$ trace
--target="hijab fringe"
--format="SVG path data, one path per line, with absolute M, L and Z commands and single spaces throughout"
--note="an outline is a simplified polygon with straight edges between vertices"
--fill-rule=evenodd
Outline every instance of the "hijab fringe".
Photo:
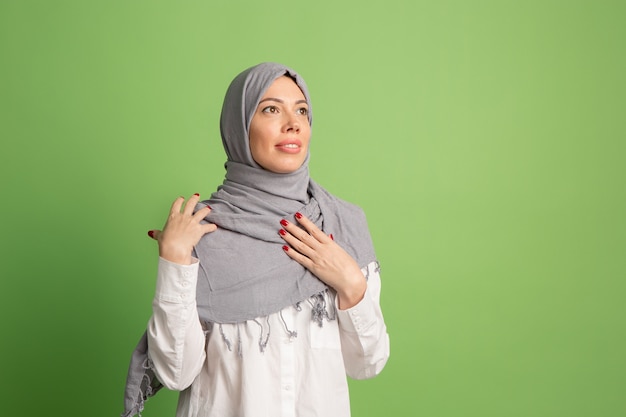
M 312 305 L 311 314 L 311 320 L 316 323 L 319 327 L 323 327 L 324 320 L 329 321 L 336 320 L 337 316 L 332 296 L 329 290 L 325 290 L 310 297 L 308 301 Z M 260 321 L 261 318 L 249 320 L 250 322 L 254 322 L 259 328 L 258 348 L 261 353 L 265 353 L 271 334 L 271 328 L 269 315 L 263 318 L 263 322 Z M 240 326 L 244 323 L 236 323 L 236 348 L 237 356 L 242 358 L 244 354 Z M 218 324 L 220 335 L 227 349 L 232 352 L 234 343 L 232 339 L 226 333 L 224 329 L 224 324 Z M 291 339 L 297 338 L 299 332 L 289 328 L 284 318 L 282 310 L 278 313 L 286 335 Z M 292 306 L 298 312 L 302 312 L 301 301 Z M 204 322 L 202 326 L 209 328 L 213 326 L 213 323 Z
M 121 417 L 131 417 L 136 415 L 141 417 L 144 409 L 145 403 L 148 399 L 156 394 L 163 386 L 154 373 L 154 364 L 150 358 L 146 357 L 141 364 L 141 367 L 144 371 L 137 388 L 139 392 L 137 397 L 133 399 L 133 403 L 131 407 L 129 407 L 127 411 L 121 414 Z M 140 345 L 145 339 L 145 338 L 140 341 Z M 147 348 L 147 343 L 145 347 Z

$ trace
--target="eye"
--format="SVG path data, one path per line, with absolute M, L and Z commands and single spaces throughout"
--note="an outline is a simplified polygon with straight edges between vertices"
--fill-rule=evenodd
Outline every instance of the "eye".
M 308 115 L 308 108 L 304 107 L 297 109 L 297 114 L 300 115 L 304 115 L 304 116 Z
M 274 114 L 278 112 L 278 108 L 277 107 L 272 105 L 273 106 L 268 106 L 262 109 L 262 112 L 265 113 Z

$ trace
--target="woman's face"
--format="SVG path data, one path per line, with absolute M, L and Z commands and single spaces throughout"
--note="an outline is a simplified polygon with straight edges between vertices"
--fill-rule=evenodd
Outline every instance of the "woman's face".
M 253 158 L 260 166 L 269 171 L 277 173 L 291 173 L 301 167 L 306 158 L 307 154 L 311 130 L 308 119 L 308 104 L 303 93 L 292 79 L 286 76 L 281 76 L 272 83 L 261 99 L 250 124 L 249 133 L 250 150 Z

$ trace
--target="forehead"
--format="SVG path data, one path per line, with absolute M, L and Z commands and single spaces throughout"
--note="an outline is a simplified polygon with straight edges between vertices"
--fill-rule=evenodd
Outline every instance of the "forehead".
M 281 76 L 272 82 L 272 83 L 265 92 L 262 98 L 275 97 L 275 98 L 286 97 L 298 99 L 305 99 L 305 96 L 296 83 L 293 79 L 287 76 Z

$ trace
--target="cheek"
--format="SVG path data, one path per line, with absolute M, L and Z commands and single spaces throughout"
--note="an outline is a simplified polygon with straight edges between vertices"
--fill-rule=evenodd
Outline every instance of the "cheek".
M 309 147 L 311 132 L 310 127 L 308 127 L 302 132 L 302 136 L 303 142 L 307 148 Z
M 253 160 L 258 163 L 259 156 L 259 148 L 260 138 L 258 133 L 259 132 L 252 129 L 250 129 L 249 139 L 249 143 L 250 153 L 252 157 Z
M 267 169 L 266 164 L 271 158 L 271 154 L 273 150 L 273 136 L 271 130 L 265 125 L 263 126 L 256 126 L 254 129 L 251 125 L 249 136 L 249 145 L 252 158 L 256 163 Z
M 268 136 L 266 130 L 261 126 L 250 126 L 249 139 L 250 149 L 259 149 L 263 148 L 264 144 L 268 142 L 267 138 Z

